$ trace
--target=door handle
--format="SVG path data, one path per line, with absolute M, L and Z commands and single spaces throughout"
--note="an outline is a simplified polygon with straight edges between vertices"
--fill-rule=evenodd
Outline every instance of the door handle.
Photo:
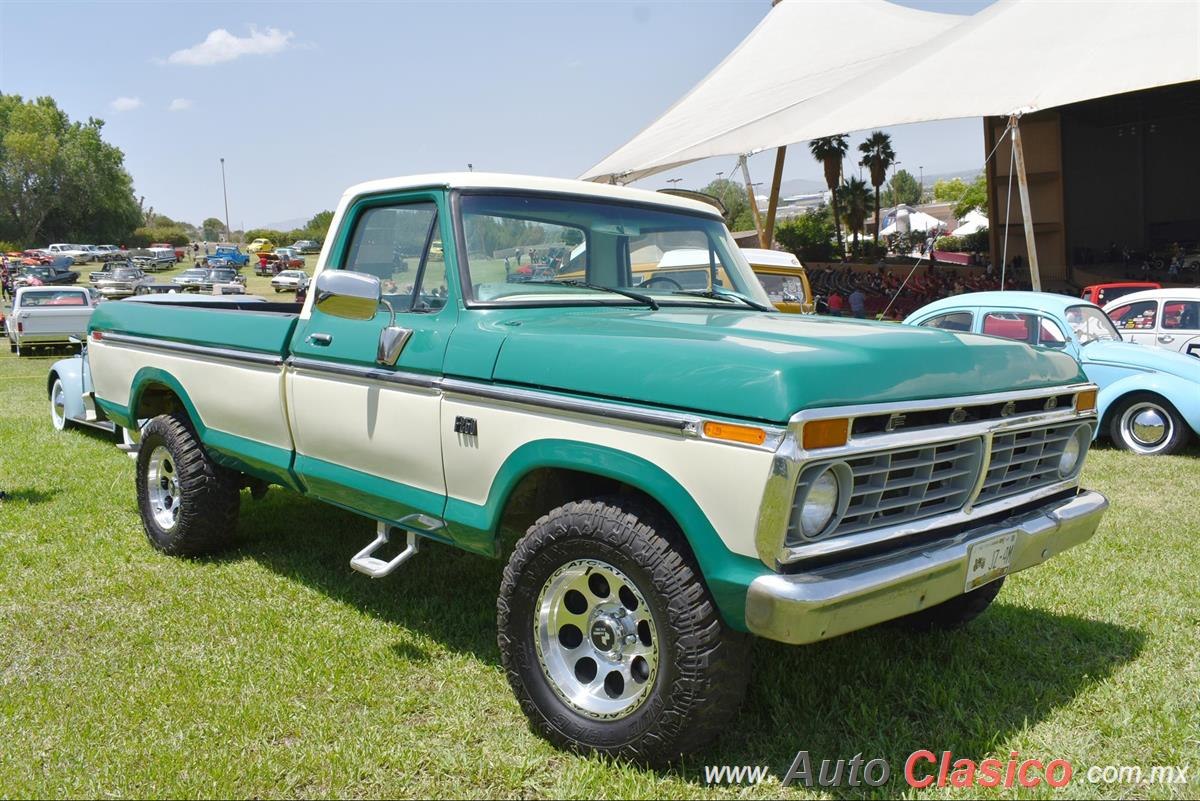
M 1170 343 L 1174 341 L 1174 337 L 1170 335 L 1158 335 L 1158 341 L 1164 343 Z
M 311 344 L 319 346 L 327 346 L 331 344 L 333 339 L 332 335 L 324 333 L 313 333 L 308 335 L 307 339 Z

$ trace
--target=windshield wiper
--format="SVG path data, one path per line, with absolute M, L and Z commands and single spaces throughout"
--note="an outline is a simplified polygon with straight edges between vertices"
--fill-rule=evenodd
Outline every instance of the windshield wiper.
M 533 280 L 521 282 L 527 284 L 557 286 L 562 285 L 612 293 L 624 296 L 639 302 L 656 311 L 660 309 L 659 304 L 650 296 L 622 289 L 570 279 L 568 280 Z
M 739 294 L 730 292 L 719 292 L 710 289 L 708 290 L 681 290 L 672 292 L 673 295 L 686 295 L 703 297 L 728 302 L 734 302 L 739 301 L 756 310 L 763 311 L 775 311 L 772 308 L 765 306 Z

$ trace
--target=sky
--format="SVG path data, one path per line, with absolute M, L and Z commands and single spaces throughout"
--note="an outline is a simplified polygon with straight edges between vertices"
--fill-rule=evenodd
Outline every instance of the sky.
M 195 224 L 210 216 L 224 217 L 220 158 L 224 158 L 232 227 L 249 228 L 302 219 L 334 206 L 345 188 L 360 181 L 397 175 L 467 169 L 575 177 L 634 136 L 716 66 L 769 11 L 770 0 L 663 0 L 435 2 L 82 2 L 0 0 L 0 91 L 31 97 L 52 95 L 73 119 L 103 118 L 105 138 L 122 149 L 138 195 L 160 213 Z M 970 170 L 983 162 L 981 122 L 970 119 L 889 128 L 901 165 L 915 175 Z M 659 189 L 669 178 L 682 177 L 681 187 L 699 188 L 736 162 L 732 158 L 708 160 L 645 180 L 638 185 Z M 970 15 L 993 0 L 902 0 L 901 5 Z M 792 150 L 784 178 L 822 179 L 821 167 L 806 154 Z M 769 181 L 773 154 L 751 158 L 753 181 Z M 947 90 L 954 90 L 956 76 L 947 76 Z

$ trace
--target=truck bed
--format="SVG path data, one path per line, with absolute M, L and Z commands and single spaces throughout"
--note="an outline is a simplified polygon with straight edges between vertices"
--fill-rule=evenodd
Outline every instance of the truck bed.
M 217 346 L 264 353 L 285 357 L 298 318 L 299 306 L 294 303 L 269 303 L 221 300 L 190 300 L 181 301 L 157 300 L 153 303 L 122 301 L 101 304 L 93 316 L 89 330 L 184 342 L 197 345 Z

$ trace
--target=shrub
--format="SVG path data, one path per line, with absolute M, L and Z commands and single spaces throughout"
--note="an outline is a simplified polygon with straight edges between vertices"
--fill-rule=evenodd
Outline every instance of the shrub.
M 935 249 L 943 251 L 956 252 L 984 252 L 989 250 L 990 245 L 987 229 L 975 233 L 963 236 L 941 236 L 935 242 Z
M 0 240 L 0 253 L 19 252 L 26 249 L 11 241 L 4 241 Z
M 784 221 L 778 226 L 775 237 L 779 244 L 796 255 L 801 261 L 824 262 L 832 260 L 835 247 L 833 242 L 834 234 L 833 227 L 826 214 L 821 210 L 810 210 L 805 213 Z

